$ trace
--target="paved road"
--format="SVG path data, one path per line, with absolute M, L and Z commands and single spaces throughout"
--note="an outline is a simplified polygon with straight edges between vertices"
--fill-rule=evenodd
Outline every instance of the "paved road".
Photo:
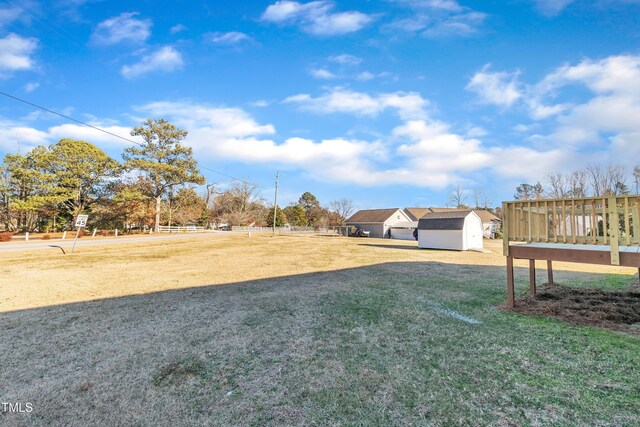
M 142 243 L 163 240 L 167 240 L 191 238 L 213 238 L 231 234 L 233 232 L 211 231 L 203 233 L 189 233 L 154 235 L 142 235 L 131 237 L 119 237 L 95 238 L 87 237 L 78 239 L 76 247 L 123 244 L 130 243 Z M 46 249 L 59 251 L 58 247 L 53 249 L 50 245 L 61 246 L 69 253 L 73 245 L 73 238 L 62 240 L 46 240 L 18 241 L 0 243 L 0 253 L 22 251 L 26 251 Z

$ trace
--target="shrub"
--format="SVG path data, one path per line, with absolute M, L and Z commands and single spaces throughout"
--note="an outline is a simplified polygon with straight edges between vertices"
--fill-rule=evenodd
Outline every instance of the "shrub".
M 497 239 L 502 239 L 503 237 L 503 232 L 501 231 L 497 231 L 494 233 L 494 237 Z
M 48 234 L 46 234 L 42 236 L 42 239 L 45 240 L 50 240 L 51 238 L 52 237 Z
M 0 242 L 4 242 L 11 241 L 13 236 L 13 232 L 7 232 L 9 231 L 0 233 Z

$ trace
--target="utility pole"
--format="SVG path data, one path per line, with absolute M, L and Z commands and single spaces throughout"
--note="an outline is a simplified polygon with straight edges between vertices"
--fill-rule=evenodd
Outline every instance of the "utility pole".
M 276 236 L 275 235 L 276 224 L 277 212 L 277 205 L 278 185 L 279 171 L 276 172 L 275 191 L 274 205 L 273 226 L 273 230 L 272 237 Z

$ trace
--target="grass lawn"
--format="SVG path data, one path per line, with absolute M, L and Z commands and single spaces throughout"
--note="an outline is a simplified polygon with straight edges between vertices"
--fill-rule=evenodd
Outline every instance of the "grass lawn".
M 31 402 L 32 413 L 0 413 L 0 425 L 149 425 L 158 426 L 247 425 L 640 425 L 640 338 L 622 333 L 567 324 L 557 320 L 515 314 L 498 309 L 505 299 L 505 269 L 499 241 L 487 244 L 494 254 L 417 250 L 415 242 L 368 239 L 231 235 L 209 239 L 146 242 L 108 247 L 84 247 L 71 257 L 50 250 L 0 254 L 0 402 Z M 630 269 L 557 263 L 554 270 L 556 281 L 574 286 L 598 286 L 610 290 L 627 288 L 638 279 Z M 528 290 L 528 271 L 517 263 L 518 293 Z M 539 281 L 543 283 L 546 272 L 541 268 Z

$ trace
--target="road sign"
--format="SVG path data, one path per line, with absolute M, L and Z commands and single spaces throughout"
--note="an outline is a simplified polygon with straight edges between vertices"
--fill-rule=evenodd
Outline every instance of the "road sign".
M 76 234 L 72 248 L 71 253 L 74 253 L 76 243 L 82 228 L 85 227 L 88 219 L 88 215 L 84 214 L 85 215 L 78 215 L 76 221 L 75 225 L 78 229 L 77 233 Z
M 78 215 L 75 225 L 77 227 L 85 227 L 88 219 L 88 215 Z

